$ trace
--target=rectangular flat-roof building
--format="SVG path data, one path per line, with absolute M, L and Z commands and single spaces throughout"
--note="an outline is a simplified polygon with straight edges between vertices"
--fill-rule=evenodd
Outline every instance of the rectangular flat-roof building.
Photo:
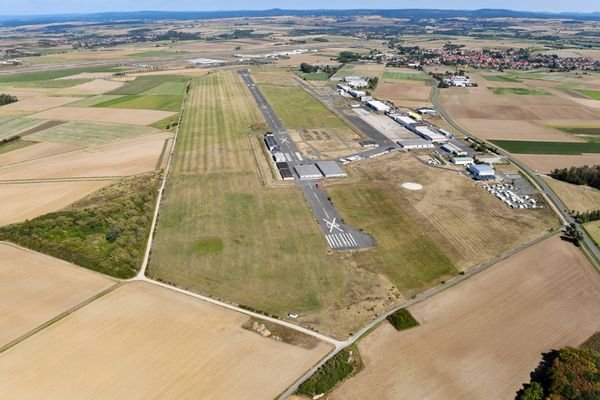
M 432 148 L 434 147 L 433 143 L 424 139 L 409 139 L 407 140 L 397 141 L 397 144 L 401 146 L 404 149 L 421 149 Z
M 266 134 L 264 137 L 265 146 L 266 145 L 270 152 L 274 153 L 276 152 L 280 152 L 280 147 L 275 138 L 273 134 Z
M 451 160 L 452 163 L 456 165 L 469 165 L 474 164 L 474 159 L 471 157 L 453 157 Z
M 376 100 L 371 100 L 366 102 L 367 105 L 371 108 L 378 112 L 389 112 L 392 108 L 380 101 Z
M 495 173 L 494 168 L 487 164 L 472 164 L 468 169 L 473 175 L 475 179 L 480 180 L 491 180 L 495 179 Z
M 425 139 L 428 140 L 432 141 L 434 143 L 444 143 L 448 141 L 448 138 L 441 134 L 433 131 L 426 126 L 416 126 L 415 129 L 416 133 Z
M 398 115 L 396 116 L 394 116 L 394 120 L 404 126 L 411 126 L 417 123 L 416 122 L 416 121 L 408 116 Z
M 321 179 L 323 175 L 316 165 L 299 165 L 294 167 L 294 169 L 300 180 L 304 180 Z
M 451 143 L 445 143 L 441 148 L 445 151 L 451 154 L 453 154 L 459 156 L 464 156 L 468 154 L 466 151 L 455 145 Z
M 320 161 L 316 163 L 317 167 L 325 178 L 347 177 L 347 173 L 334 161 Z

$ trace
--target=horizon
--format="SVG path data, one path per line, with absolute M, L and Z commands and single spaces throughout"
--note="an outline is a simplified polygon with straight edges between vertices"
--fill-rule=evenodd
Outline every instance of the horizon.
M 175 0 L 176 5 L 168 4 L 161 0 L 154 0 L 146 1 L 143 9 L 137 8 L 137 2 L 130 0 L 110 0 L 101 2 L 95 1 L 74 4 L 71 0 L 33 0 L 29 1 L 7 0 L 4 8 L 5 12 L 0 17 L 26 17 L 64 15 L 72 14 L 76 15 L 106 13 L 165 12 L 247 12 L 266 11 L 278 9 L 294 11 L 313 10 L 323 11 L 348 10 L 433 10 L 456 11 L 473 11 L 485 9 L 532 13 L 575 14 L 591 14 L 600 12 L 597 7 L 592 8 L 589 2 L 578 0 L 570 2 L 570 10 L 562 8 L 564 3 L 560 3 L 552 1 L 530 1 L 525 8 L 521 8 L 522 2 L 512 1 L 474 1 L 466 0 L 453 2 L 454 6 L 450 6 L 442 1 L 432 1 L 428 7 L 412 7 L 385 0 L 379 1 L 373 7 L 356 7 L 363 4 L 356 1 L 344 1 L 334 0 L 330 2 L 330 6 L 324 8 L 321 3 L 311 0 L 305 2 L 306 7 L 289 7 L 270 0 L 258 2 L 260 6 L 248 7 L 246 3 L 236 0 L 231 1 L 229 7 L 223 7 L 221 3 L 211 1 L 199 8 L 189 0 Z

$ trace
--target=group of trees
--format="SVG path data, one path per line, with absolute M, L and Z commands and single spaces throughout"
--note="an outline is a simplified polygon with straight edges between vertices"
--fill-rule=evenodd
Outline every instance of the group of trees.
M 598 332 L 578 349 L 569 347 L 545 355 L 546 359 L 532 374 L 531 382 L 523 387 L 517 395 L 517 400 L 542 400 L 546 399 L 559 400 L 569 400 L 573 399 L 590 400 L 600 399 L 600 352 L 598 348 Z
M 420 325 L 408 310 L 403 308 L 393 313 L 386 318 L 390 323 L 396 330 L 403 330 L 411 328 Z
M 551 172 L 551 177 L 566 182 L 578 185 L 587 185 L 600 190 L 600 165 L 586 166 L 581 167 L 575 167 L 560 169 L 556 169 Z
M 14 96 L 7 94 L 4 93 L 0 94 L 0 106 L 6 105 L 12 103 L 17 102 L 18 100 L 16 96 Z
M 566 227 L 565 232 L 565 238 L 572 242 L 577 246 L 579 247 L 581 244 L 581 240 L 583 239 L 583 235 L 582 234 L 577 227 L 576 223 L 571 223 L 570 225 Z
M 338 60 L 342 63 L 354 62 L 360 60 L 362 56 L 358 53 L 350 51 L 341 51 L 338 56 Z
M 299 386 L 298 392 L 305 395 L 314 396 L 327 392 L 334 388 L 337 384 L 347 378 L 362 366 L 358 351 L 355 345 L 342 350 L 322 366 L 307 380 Z
M 586 223 L 595 221 L 600 220 L 600 210 L 592 210 L 594 211 L 579 212 L 575 214 L 575 218 L 576 218 L 582 223 Z
M 300 66 L 300 70 L 304 73 L 314 73 L 319 72 L 320 68 L 319 66 L 313 65 L 303 62 Z
M 25 247 L 51 255 L 90 269 L 120 278 L 129 278 L 135 275 L 141 264 L 152 218 L 158 184 L 159 174 L 149 174 L 125 180 L 107 187 L 75 203 L 67 209 L 51 213 L 21 223 L 0 227 L 0 239 L 16 243 Z

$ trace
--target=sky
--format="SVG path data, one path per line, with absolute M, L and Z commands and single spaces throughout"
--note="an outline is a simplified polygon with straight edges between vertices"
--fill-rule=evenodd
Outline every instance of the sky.
M 307 9 L 326 8 L 330 9 L 375 8 L 390 8 L 394 9 L 409 8 L 471 9 L 490 8 L 500 8 L 524 11 L 577 12 L 591 12 L 600 11 L 600 5 L 597 1 L 589 0 L 572 0 L 568 1 L 546 0 L 465 0 L 454 1 L 440 0 L 428 0 L 424 2 L 420 2 L 401 0 L 373 0 L 369 1 L 347 0 L 305 0 L 301 2 L 266 0 L 230 0 L 226 1 L 218 0 L 116 0 L 0 0 L 1 8 L 0 15 L 37 14 L 82 13 L 113 11 L 166 10 L 171 11 L 196 11 L 266 9 L 274 8 L 295 9 Z

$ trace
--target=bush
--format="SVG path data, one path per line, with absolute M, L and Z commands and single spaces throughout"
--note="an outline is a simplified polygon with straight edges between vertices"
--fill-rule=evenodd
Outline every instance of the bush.
M 6 105 L 12 103 L 17 102 L 18 100 L 16 96 L 12 96 L 7 94 L 0 94 L 0 106 Z
M 298 392 L 305 395 L 314 396 L 322 393 L 326 393 L 332 389 L 341 382 L 361 367 L 360 357 L 355 346 L 351 346 L 342 350 L 322 366 L 307 380 L 299 386 Z
M 395 329 L 399 331 L 411 328 L 420 325 L 416 320 L 410 313 L 407 309 L 400 309 L 387 317 L 387 319 Z

